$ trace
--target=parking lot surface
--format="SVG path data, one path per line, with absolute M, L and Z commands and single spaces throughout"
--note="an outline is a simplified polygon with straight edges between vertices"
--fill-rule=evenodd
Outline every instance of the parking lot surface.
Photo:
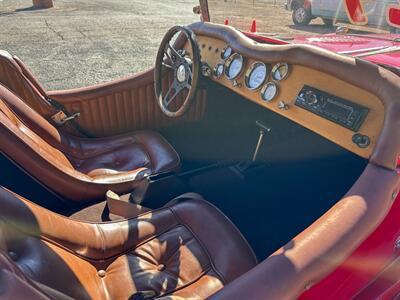
M 192 7 L 198 4 L 198 0 L 54 0 L 54 8 L 41 10 L 32 9 L 32 0 L 0 0 L 0 48 L 20 57 L 29 67 L 47 89 L 65 89 L 90 85 L 116 79 L 147 69 L 153 65 L 160 40 L 171 25 L 188 24 L 199 20 L 199 16 L 193 14 Z M 282 8 L 284 0 L 280 0 L 273 6 L 271 0 L 257 0 L 255 9 L 263 23 L 265 30 L 288 34 L 298 33 L 303 34 L 313 34 L 327 30 L 317 24 L 313 27 L 299 28 L 293 27 L 289 12 Z M 221 8 L 227 13 L 235 0 L 221 0 Z M 251 19 L 244 20 L 242 16 L 236 16 L 241 20 L 250 24 Z M 240 6 L 238 11 L 233 14 L 244 13 Z M 262 5 L 261 9 L 256 5 Z

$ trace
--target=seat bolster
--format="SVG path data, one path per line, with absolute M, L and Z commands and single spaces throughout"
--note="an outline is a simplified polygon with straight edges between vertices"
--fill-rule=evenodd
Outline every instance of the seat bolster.
M 246 240 L 240 232 L 230 220 L 217 208 L 208 202 L 202 199 L 201 195 L 189 194 L 185 201 L 173 201 L 169 204 L 170 208 L 176 215 L 180 222 L 189 228 L 207 251 L 215 271 L 219 273 L 225 284 L 230 282 L 239 276 L 256 266 L 257 262 L 256 256 Z M 231 258 L 236 256 L 237 260 L 233 262 Z
M 16 63 L 17 63 L 20 68 L 22 72 L 33 86 L 35 87 L 42 97 L 46 98 L 47 97 L 47 93 L 43 87 L 35 76 L 19 58 L 20 57 L 14 56 L 13 57 L 12 57 Z
M 147 176 L 151 174 L 150 170 L 146 168 L 140 168 L 135 170 L 127 172 L 119 172 L 114 170 L 108 169 L 97 169 L 87 175 L 92 177 L 94 183 L 101 184 L 116 184 L 126 182 L 137 181 L 143 179 Z
M 166 140 L 163 136 L 159 134 L 154 131 L 138 131 L 134 133 L 135 138 L 139 141 L 147 153 L 151 160 L 152 168 L 153 173 L 161 173 L 171 171 L 175 171 L 179 170 L 180 166 L 180 158 L 178 154 L 175 150 Z

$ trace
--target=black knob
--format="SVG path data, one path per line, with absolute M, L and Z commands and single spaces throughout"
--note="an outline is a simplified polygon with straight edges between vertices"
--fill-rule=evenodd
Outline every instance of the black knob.
M 354 134 L 352 140 L 358 147 L 363 148 L 367 148 L 370 144 L 370 138 L 368 136 L 357 133 L 358 134 Z
M 305 94 L 305 100 L 307 104 L 311 106 L 311 105 L 315 105 L 316 104 L 319 102 L 317 94 L 312 91 L 307 91 Z

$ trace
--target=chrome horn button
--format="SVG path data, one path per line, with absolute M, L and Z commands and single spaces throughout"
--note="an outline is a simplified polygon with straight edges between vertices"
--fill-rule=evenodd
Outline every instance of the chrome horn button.
M 179 83 L 182 83 L 186 81 L 186 69 L 184 64 L 181 64 L 178 68 L 176 73 L 176 77 Z

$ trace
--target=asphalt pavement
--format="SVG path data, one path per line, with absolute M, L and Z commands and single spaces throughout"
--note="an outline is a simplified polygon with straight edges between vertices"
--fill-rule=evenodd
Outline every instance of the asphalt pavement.
M 159 43 L 165 33 L 171 26 L 181 24 L 188 24 L 199 20 L 199 16 L 193 14 L 192 9 L 198 2 L 197 0 L 62 0 L 54 0 L 54 8 L 41 10 L 32 9 L 32 0 L 0 0 L 0 49 L 6 50 L 22 59 L 39 79 L 48 90 L 65 89 L 85 86 L 120 78 L 153 66 Z

